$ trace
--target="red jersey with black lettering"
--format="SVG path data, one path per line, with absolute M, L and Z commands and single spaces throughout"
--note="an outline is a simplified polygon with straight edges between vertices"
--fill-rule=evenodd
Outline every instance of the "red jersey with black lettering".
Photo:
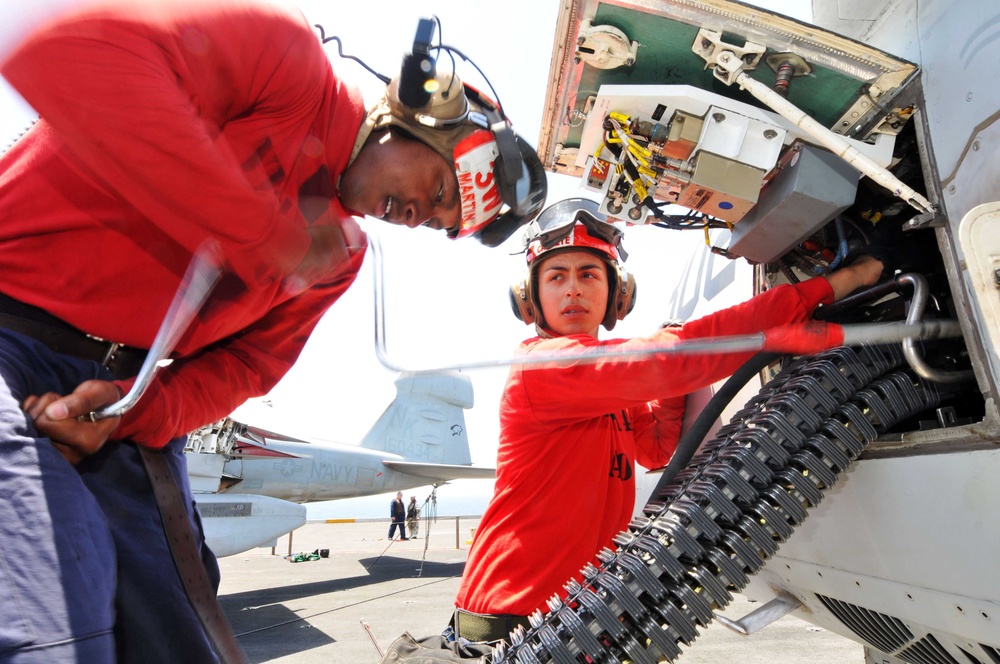
M 666 463 L 676 447 L 683 415 L 683 396 L 727 377 L 750 357 L 750 353 L 713 355 L 654 355 L 636 359 L 612 358 L 563 366 L 512 366 L 501 400 L 497 476 L 494 495 L 475 534 L 456 601 L 456 607 L 481 614 L 529 615 L 562 589 L 604 547 L 613 548 L 612 537 L 626 528 L 632 514 L 635 496 L 635 462 L 652 469 Z M 745 334 L 806 320 L 818 304 L 832 302 L 832 290 L 826 279 L 818 278 L 793 286 L 779 286 L 749 301 L 690 322 L 679 329 L 664 329 L 648 337 L 602 341 L 586 335 L 529 339 L 520 346 L 520 354 L 571 352 L 596 346 L 626 350 L 671 340 Z

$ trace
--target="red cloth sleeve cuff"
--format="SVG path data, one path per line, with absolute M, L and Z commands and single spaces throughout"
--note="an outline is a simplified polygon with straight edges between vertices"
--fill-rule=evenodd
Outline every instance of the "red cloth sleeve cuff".
M 151 384 L 137 405 L 122 416 L 119 424 L 112 434 L 112 438 L 119 440 L 127 440 L 154 449 L 162 448 L 169 442 L 169 438 L 164 439 L 156 434 L 161 428 L 159 421 L 153 421 L 156 417 L 156 408 L 146 408 L 157 398 L 156 394 L 157 388 L 156 384 Z M 113 381 L 124 394 L 128 393 L 135 381 L 135 377 L 129 379 Z
M 843 345 L 844 337 L 842 326 L 836 324 L 813 321 L 777 327 L 769 329 L 764 332 L 764 346 L 762 350 L 786 353 L 803 354 L 812 354 L 831 348 Z
M 817 306 L 821 304 L 826 305 L 833 303 L 833 291 L 832 287 L 826 279 L 821 277 L 816 277 L 800 283 L 795 286 L 799 294 L 811 312 Z

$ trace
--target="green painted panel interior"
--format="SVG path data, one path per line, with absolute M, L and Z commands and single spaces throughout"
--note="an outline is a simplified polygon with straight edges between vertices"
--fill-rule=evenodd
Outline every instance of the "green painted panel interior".
M 582 112 L 589 96 L 596 95 L 601 85 L 658 85 L 679 84 L 690 85 L 761 108 L 767 108 L 749 94 L 735 86 L 726 86 L 705 69 L 704 60 L 690 50 L 699 28 L 676 20 L 601 3 L 598 8 L 592 25 L 609 25 L 619 29 L 631 40 L 640 42 L 636 65 L 608 70 L 585 66 L 573 107 Z M 864 83 L 833 70 L 816 67 L 811 75 L 792 79 L 789 100 L 823 125 L 831 128 L 864 90 Z M 769 85 L 774 82 L 774 72 L 763 60 L 751 74 L 754 78 Z M 563 141 L 567 147 L 579 147 L 582 126 L 571 128 Z M 741 37 L 724 38 L 737 45 L 743 45 Z

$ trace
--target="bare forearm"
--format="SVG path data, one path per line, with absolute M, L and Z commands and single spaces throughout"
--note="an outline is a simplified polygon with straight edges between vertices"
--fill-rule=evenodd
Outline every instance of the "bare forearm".
M 840 269 L 824 277 L 830 284 L 833 290 L 834 301 L 838 301 L 860 288 L 875 285 L 878 281 L 883 269 L 882 263 L 873 257 L 865 256 L 851 265 Z

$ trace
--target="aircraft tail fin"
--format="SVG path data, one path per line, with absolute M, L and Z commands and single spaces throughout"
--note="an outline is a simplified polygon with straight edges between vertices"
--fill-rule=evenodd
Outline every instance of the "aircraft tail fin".
M 463 409 L 472 408 L 474 401 L 471 379 L 467 375 L 456 372 L 430 373 L 404 373 L 399 375 L 395 381 L 397 396 L 362 439 L 361 447 L 397 454 L 409 461 L 434 464 L 471 465 L 471 458 Z

